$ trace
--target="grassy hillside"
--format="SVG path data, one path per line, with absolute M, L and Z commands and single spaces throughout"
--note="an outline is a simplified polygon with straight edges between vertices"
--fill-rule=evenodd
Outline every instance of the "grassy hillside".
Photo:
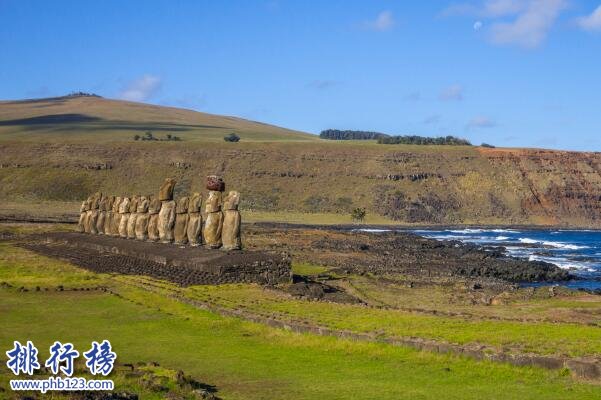
M 222 141 L 224 135 L 234 132 L 247 141 L 280 140 L 317 140 L 313 135 L 234 117 L 209 114 L 189 110 L 87 96 L 68 96 L 53 98 L 0 102 L 0 140 L 38 141 L 42 140 L 81 141 L 87 142 L 130 141 L 135 134 L 142 135 L 149 130 L 156 136 L 162 137 L 166 134 L 176 135 L 187 141 L 218 140 Z
M 370 141 L 327 141 L 305 134 L 234 118 L 215 116 L 183 110 L 93 98 L 52 99 L 0 104 L 0 208 L 41 212 L 77 212 L 77 202 L 95 190 L 117 194 L 154 193 L 166 176 L 174 176 L 179 182 L 176 193 L 203 190 L 204 176 L 214 173 L 223 174 L 229 188 L 242 192 L 242 207 L 251 218 L 321 222 L 350 222 L 349 211 L 355 207 L 367 207 L 368 221 L 413 224 L 531 224 L 600 227 L 601 205 L 601 154 L 530 149 L 490 149 L 466 146 L 381 145 Z M 182 137 L 182 142 L 135 142 L 132 138 L 136 132 L 144 133 L 149 128 L 158 136 L 170 132 Z M 51 113 L 93 116 L 99 120 L 76 122 L 38 120 Z M 226 143 L 221 138 L 233 130 L 243 138 L 239 143 Z M 36 206 L 45 201 L 43 210 Z

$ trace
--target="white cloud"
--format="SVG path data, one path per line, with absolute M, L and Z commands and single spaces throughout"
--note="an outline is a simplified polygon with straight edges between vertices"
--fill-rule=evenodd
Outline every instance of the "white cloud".
M 566 6 L 566 0 L 530 0 L 526 9 L 519 13 L 513 22 L 499 22 L 494 24 L 491 28 L 491 39 L 493 43 L 500 44 L 515 44 L 527 48 L 532 48 L 536 47 L 544 41 L 550 29 L 561 12 Z
M 490 0 L 485 2 L 482 12 L 483 16 L 492 18 L 513 15 L 520 12 L 526 7 L 527 1 L 521 0 Z
M 463 100 L 463 87 L 458 84 L 454 84 L 442 90 L 439 96 L 440 100 L 447 101 L 459 101 Z
M 118 98 L 131 101 L 145 101 L 151 97 L 160 89 L 161 83 L 161 78 L 157 76 L 147 74 L 129 83 L 120 94 Z
M 473 28 L 475 31 L 479 31 L 482 28 L 483 24 L 481 21 L 476 21 L 473 26 Z
M 366 21 L 363 26 L 367 29 L 378 31 L 386 31 L 392 29 L 395 23 L 392 12 L 390 11 L 381 11 L 375 19 L 376 20 Z
M 467 125 L 467 129 L 484 128 L 491 128 L 497 126 L 496 122 L 485 116 L 476 116 L 469 121 Z
M 578 18 L 576 21 L 578 25 L 583 29 L 589 31 L 601 31 L 601 5 L 599 5 L 590 15 Z
M 442 16 L 474 16 L 491 21 L 487 30 L 491 42 L 500 45 L 516 45 L 526 48 L 535 48 L 545 40 L 548 33 L 561 13 L 567 6 L 569 0 L 487 0 L 479 3 L 463 3 L 452 5 L 442 12 Z M 581 26 L 590 24 L 595 25 L 596 12 L 580 22 Z M 478 30 L 484 27 L 484 22 L 481 26 L 477 21 L 474 25 L 474 29 Z M 598 19 L 601 19 L 601 11 L 599 11 Z

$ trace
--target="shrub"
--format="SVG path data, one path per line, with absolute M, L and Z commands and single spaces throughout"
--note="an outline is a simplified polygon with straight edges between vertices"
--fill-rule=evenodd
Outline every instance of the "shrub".
M 407 135 L 403 136 L 398 136 L 384 137 L 378 138 L 378 144 L 403 144 L 426 145 L 460 145 L 471 146 L 471 144 L 468 140 L 452 136 L 438 137 L 425 137 L 414 135 Z
M 496 146 L 492 145 L 486 143 L 482 143 L 481 146 L 481 147 L 490 148 L 496 148 L 494 147 Z
M 351 213 L 351 219 L 354 221 L 361 222 L 365 219 L 366 213 L 366 209 L 364 208 L 358 208 L 360 207 L 353 209 Z
M 377 132 L 365 131 L 345 130 L 330 129 L 324 130 L 320 133 L 320 138 L 324 139 L 335 140 L 371 140 L 378 139 L 381 137 L 389 137 L 389 135 Z
M 234 133 L 230 133 L 230 134 L 225 136 L 224 139 L 224 141 L 229 142 L 238 142 L 240 139 L 240 137 Z

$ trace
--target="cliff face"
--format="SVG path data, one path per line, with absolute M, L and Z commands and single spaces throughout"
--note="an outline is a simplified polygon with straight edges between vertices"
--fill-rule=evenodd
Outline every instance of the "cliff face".
M 328 212 L 348 213 L 353 207 L 366 207 L 369 213 L 376 213 L 404 223 L 440 224 L 547 224 L 599 228 L 601 215 L 601 154 L 540 150 L 487 149 L 472 147 L 382 145 L 375 144 L 318 142 L 314 143 L 243 143 L 233 144 L 221 142 L 140 143 L 136 142 L 95 144 L 0 142 L 0 198 L 13 201 L 42 200 L 79 200 L 89 193 L 99 190 L 114 193 L 152 193 L 167 175 L 179 180 L 178 190 L 185 192 L 202 188 L 204 176 L 214 173 L 223 174 L 229 188 L 242 192 L 241 208 L 267 211 Z

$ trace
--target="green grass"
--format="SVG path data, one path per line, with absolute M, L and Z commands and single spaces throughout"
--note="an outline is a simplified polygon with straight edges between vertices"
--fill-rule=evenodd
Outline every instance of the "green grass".
M 167 368 L 182 369 L 203 381 L 217 386 L 224 399 L 309 399 L 320 398 L 343 399 L 403 399 L 483 399 L 519 399 L 526 398 L 549 399 L 593 399 L 601 395 L 601 387 L 578 384 L 556 371 L 550 372 L 532 368 L 520 368 L 426 353 L 380 344 L 359 343 L 331 338 L 295 334 L 229 318 L 224 318 L 145 294 L 138 294 L 138 299 L 144 298 L 143 306 L 105 294 L 76 292 L 28 293 L 21 294 L 4 290 L 0 294 L 0 311 L 3 316 L 3 328 L 0 332 L 0 348 L 9 348 L 13 340 L 32 340 L 41 349 L 41 358 L 47 355 L 45 349 L 55 340 L 72 341 L 77 348 L 85 348 L 91 340 L 110 339 L 121 362 L 134 361 L 156 361 Z
M 304 262 L 297 262 L 292 264 L 292 270 L 294 274 L 299 275 L 309 276 L 313 275 L 317 275 L 329 271 L 326 267 Z
M 408 337 L 413 336 L 462 344 L 475 343 L 491 345 L 499 348 L 508 347 L 521 351 L 543 354 L 568 354 L 573 356 L 601 354 L 601 331 L 599 327 L 573 323 L 526 322 L 485 320 L 438 316 L 401 311 L 371 308 L 359 306 L 291 299 L 285 296 L 250 285 L 223 285 L 219 286 L 197 286 L 185 290 L 187 296 L 232 308 L 241 308 L 261 314 L 270 315 L 276 314 L 280 319 L 295 321 L 301 320 L 337 329 L 361 332 L 376 332 L 387 337 Z

